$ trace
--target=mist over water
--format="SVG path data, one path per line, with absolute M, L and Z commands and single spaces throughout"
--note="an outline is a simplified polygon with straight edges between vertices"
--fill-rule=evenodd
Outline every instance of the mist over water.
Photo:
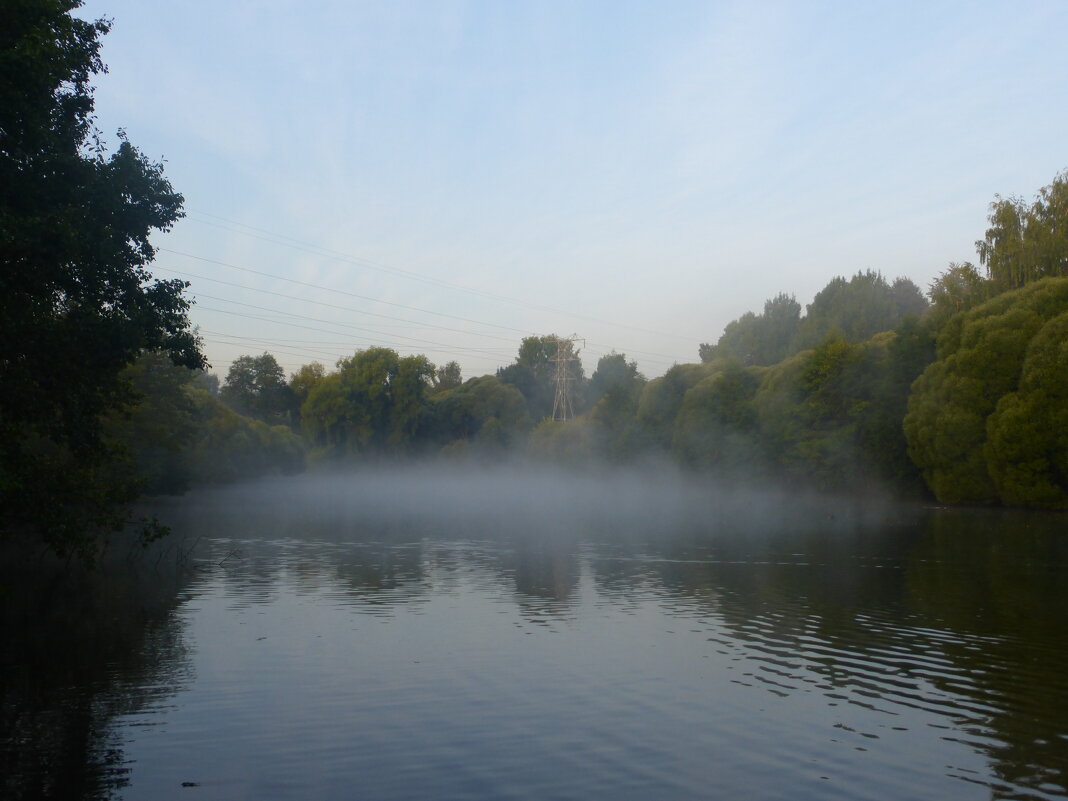
M 670 533 L 687 526 L 713 527 L 721 534 L 745 534 L 759 540 L 771 531 L 801 527 L 839 528 L 844 525 L 916 517 L 919 509 L 894 506 L 885 496 L 831 496 L 711 482 L 707 478 L 685 473 L 666 463 L 651 467 L 575 470 L 539 464 L 505 463 L 492 467 L 430 462 L 346 471 L 312 473 L 199 492 L 174 504 L 178 515 L 196 514 L 199 522 L 259 516 L 274 520 L 293 519 L 326 537 L 343 538 L 354 526 L 379 525 L 406 532 L 408 525 L 452 535 L 467 530 L 480 536 L 539 539 L 568 534 L 576 536 L 615 531 L 621 537 Z
M 107 660 L 82 672 L 109 678 L 86 687 L 103 743 L 68 759 L 93 766 L 90 798 L 112 791 L 126 799 L 212 798 L 811 798 L 1064 798 L 1068 793 L 1068 549 L 1058 516 L 901 508 L 877 498 L 856 501 L 712 485 L 665 468 L 587 472 L 514 465 L 486 468 L 437 464 L 316 474 L 202 491 L 160 502 L 155 510 L 175 530 L 158 565 L 141 563 L 160 613 L 139 618 L 140 588 L 120 597 L 135 615 L 121 629 L 134 660 Z M 109 620 L 120 620 L 118 599 L 107 608 Z M 182 568 L 158 574 L 179 553 Z

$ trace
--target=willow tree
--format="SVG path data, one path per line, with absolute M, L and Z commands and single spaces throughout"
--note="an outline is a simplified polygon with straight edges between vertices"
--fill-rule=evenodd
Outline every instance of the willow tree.
M 986 268 L 988 276 L 998 291 L 1006 291 L 1045 277 L 1068 277 L 1068 170 L 1058 175 L 1051 184 L 1041 189 L 1031 204 L 1018 197 L 1003 198 L 998 194 L 990 207 L 989 224 L 984 239 L 975 242 L 980 261 Z
M 374 347 L 356 352 L 352 357 L 339 360 L 337 371 L 317 381 L 301 407 L 301 417 L 305 432 L 320 451 L 335 456 L 366 454 L 407 454 L 415 447 L 422 428 L 428 421 L 428 392 L 435 367 L 423 356 L 400 357 L 393 349 Z

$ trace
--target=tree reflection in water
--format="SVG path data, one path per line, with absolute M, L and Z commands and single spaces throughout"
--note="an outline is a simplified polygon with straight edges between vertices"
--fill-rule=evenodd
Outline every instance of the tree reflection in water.
M 1006 511 L 936 510 L 918 518 L 876 527 L 826 515 L 807 532 L 783 529 L 778 536 L 652 536 L 642 543 L 646 558 L 595 559 L 591 565 L 602 594 L 623 600 L 651 584 L 665 595 L 664 603 L 695 616 L 715 616 L 732 634 L 723 644 L 759 664 L 746 678 L 781 696 L 813 687 L 836 699 L 893 714 L 896 706 L 948 715 L 970 744 L 988 755 L 995 776 L 994 789 L 1015 798 L 1021 788 L 1068 796 L 1068 574 L 1068 546 L 1063 515 Z M 960 777 L 985 784 L 979 777 Z
M 129 767 L 112 723 L 119 716 L 161 704 L 191 679 L 177 609 L 190 572 L 173 542 L 130 557 L 115 546 L 94 571 L 11 549 L 5 551 L 0 576 L 3 643 L 0 660 L 0 770 L 4 799 L 91 799 L 111 797 L 126 784 Z
M 747 499 L 684 509 L 677 495 L 658 507 L 657 492 L 629 497 L 623 512 L 599 514 L 597 500 L 511 509 L 507 503 L 478 504 L 448 488 L 448 504 L 372 484 L 340 501 L 335 487 L 289 496 L 226 492 L 173 502 L 170 523 L 202 539 L 195 570 L 179 570 L 176 558 L 113 561 L 97 574 L 8 560 L 4 578 L 3 759 L 4 798 L 97 798 L 121 791 L 130 768 L 114 720 L 143 721 L 194 679 L 183 628 L 190 614 L 182 603 L 213 591 L 229 613 L 268 608 L 286 593 L 379 619 L 409 633 L 402 614 L 453 604 L 470 611 L 487 599 L 523 634 L 564 632 L 553 655 L 584 648 L 583 656 L 563 671 L 576 702 L 599 686 L 573 671 L 604 667 L 592 644 L 576 636 L 605 619 L 624 639 L 600 638 L 625 660 L 629 615 L 646 620 L 645 635 L 664 622 L 690 639 L 676 657 L 714 657 L 736 684 L 783 699 L 808 695 L 835 725 L 835 737 L 859 751 L 883 737 L 884 754 L 908 755 L 905 739 L 953 741 L 988 760 L 984 776 L 965 765 L 944 764 L 944 774 L 985 785 L 997 797 L 1054 797 L 1068 794 L 1068 549 L 1060 515 L 878 508 L 808 502 L 769 504 L 754 510 Z M 631 681 L 645 680 L 636 672 L 615 675 L 623 699 Z M 443 658 L 455 675 L 465 675 L 462 655 Z M 409 687 L 435 686 L 421 671 L 408 676 Z M 389 664 L 389 655 L 370 654 L 354 647 L 369 664 Z M 508 642 L 477 641 L 483 658 Z M 494 677 L 492 687 L 502 692 L 512 677 Z M 391 492 L 397 497 L 377 506 L 369 499 Z M 448 629 L 434 639 L 447 644 Z

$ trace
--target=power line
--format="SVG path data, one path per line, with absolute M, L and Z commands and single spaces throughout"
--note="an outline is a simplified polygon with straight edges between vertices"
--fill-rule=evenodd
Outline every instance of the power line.
M 514 339 L 491 334 L 479 333 L 421 322 L 408 320 L 390 315 L 385 315 L 307 298 L 298 298 L 286 294 L 198 275 L 165 267 L 161 267 L 163 271 L 176 275 L 202 280 L 297 301 L 354 313 L 396 321 L 402 322 L 412 325 L 465 334 L 472 334 L 485 338 L 496 339 L 513 343 Z M 373 329 L 362 329 L 376 333 Z
M 257 320 L 325 333 L 345 336 L 344 332 L 316 327 L 279 319 L 208 307 L 200 306 L 203 310 L 219 314 Z M 485 361 L 493 361 L 493 353 L 484 349 L 458 348 L 432 343 L 434 347 L 422 349 L 431 352 L 442 352 L 451 354 L 458 350 L 466 350 L 473 351 L 472 357 L 479 358 L 480 354 Z M 371 346 L 390 346 L 408 351 L 417 351 L 411 345 L 386 342 L 360 337 L 353 337 L 354 342 L 362 340 Z M 316 319 L 303 316 L 293 315 L 301 319 Z M 345 325 L 330 322 L 331 325 Z
M 330 320 L 323 320 L 319 318 L 278 309 L 251 304 L 201 293 L 196 293 L 201 297 L 218 302 L 222 302 L 253 309 L 300 319 L 324 323 L 367 333 L 389 336 L 380 332 L 347 323 Z M 405 339 L 423 345 L 429 345 L 441 348 L 448 348 L 452 347 L 461 350 L 481 352 L 497 352 L 502 349 L 456 346 L 434 341 L 394 334 L 395 338 Z
M 448 318 L 483 326 L 496 328 L 528 336 L 533 335 L 528 331 L 512 327 L 481 321 L 471 318 L 423 309 L 405 304 L 382 300 L 361 294 L 304 281 L 288 278 L 222 261 L 160 247 L 158 250 L 264 277 L 292 284 L 338 294 L 436 316 Z M 304 302 L 315 303 L 357 313 L 438 329 L 470 334 L 476 333 L 401 318 L 374 312 L 368 312 L 307 299 L 299 299 Z M 287 298 L 292 298 L 285 294 L 242 285 L 163 267 L 163 270 L 179 275 L 184 275 L 236 287 Z M 646 360 L 670 365 L 676 361 L 664 354 L 636 349 L 624 348 L 624 352 L 654 358 Z M 602 343 L 590 342 L 592 346 L 610 349 L 614 348 Z M 477 334 L 480 336 L 508 341 L 502 337 L 489 334 Z
M 348 254 L 291 237 L 251 226 L 217 215 L 197 210 L 189 210 L 192 214 L 210 217 L 223 222 L 267 234 L 262 236 L 193 217 L 187 218 L 194 222 L 228 230 L 234 233 L 301 251 L 314 253 L 327 258 L 460 292 L 466 293 L 539 311 L 561 314 L 579 320 L 690 342 L 695 338 L 602 319 L 558 308 L 536 304 L 520 299 L 481 290 L 423 275 L 417 272 L 389 266 L 369 259 Z
M 345 295 L 372 302 L 402 308 L 421 313 L 448 318 L 525 334 L 529 333 L 516 328 L 476 320 L 456 315 L 444 313 L 380 299 L 326 286 L 284 277 L 230 263 L 160 247 L 157 250 L 237 270 L 288 283 Z
M 264 347 L 269 348 L 269 352 L 273 355 L 279 354 L 293 356 L 307 359 L 329 361 L 335 361 L 341 355 L 329 354 L 330 355 L 303 351 L 296 351 L 279 348 L 275 346 L 267 340 L 262 341 L 253 339 L 249 339 L 247 343 L 243 342 L 232 342 L 224 341 L 217 344 L 243 349 L 250 347 L 255 342 L 255 348 Z

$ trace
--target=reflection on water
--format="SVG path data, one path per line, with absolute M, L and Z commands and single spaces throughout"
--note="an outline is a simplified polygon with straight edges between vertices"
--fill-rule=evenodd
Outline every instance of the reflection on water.
M 177 571 L 173 557 L 46 587 L 44 607 L 28 606 L 7 580 L 3 700 L 5 797 L 244 798 L 1061 798 L 1068 797 L 1068 549 L 1059 515 L 894 509 L 871 502 L 854 508 L 818 500 L 710 491 L 672 478 L 502 473 L 437 475 L 427 472 L 306 479 L 196 494 L 167 504 L 164 513 L 196 551 Z
M 0 567 L 0 797 L 7 799 L 75 799 L 107 797 L 128 783 L 129 767 L 123 758 L 124 734 L 113 725 L 120 717 L 149 707 L 161 715 L 192 678 L 179 612 L 183 579 L 175 542 L 157 549 L 149 562 L 139 553 L 113 552 L 98 573 L 89 573 L 75 565 L 54 565 L 38 554 L 5 552 Z

